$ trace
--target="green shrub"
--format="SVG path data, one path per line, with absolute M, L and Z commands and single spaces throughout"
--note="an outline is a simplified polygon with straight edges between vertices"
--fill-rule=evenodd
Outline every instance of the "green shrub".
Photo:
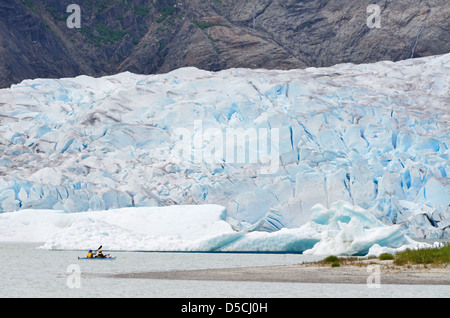
M 223 26 L 228 27 L 228 26 L 223 24 L 217 23 L 204 22 L 195 20 L 192 20 L 192 23 L 202 30 L 204 30 L 212 27 L 219 26 Z
M 135 8 L 135 14 L 139 16 L 144 16 L 148 14 L 150 10 L 148 7 L 141 6 L 135 5 L 134 10 Z
M 324 262 L 338 262 L 339 260 L 340 259 L 336 256 L 332 256 L 334 255 L 330 256 L 329 256 L 324 259 Z
M 395 257 L 391 254 L 387 253 L 384 253 L 379 256 L 379 260 L 393 260 L 394 258 Z
M 331 265 L 331 267 L 340 267 L 340 263 L 336 262 L 333 262 Z
M 171 6 L 169 6 L 162 8 L 160 11 L 162 15 L 161 17 L 156 20 L 157 23 L 161 23 L 165 21 L 168 17 L 174 14 L 176 10 L 176 8 Z
M 116 42 L 122 39 L 127 33 L 126 31 L 122 30 L 113 30 L 109 28 L 109 27 L 102 23 L 100 23 L 95 26 L 96 31 L 101 35 L 97 37 L 98 42 L 102 41 L 102 42 L 111 44 Z

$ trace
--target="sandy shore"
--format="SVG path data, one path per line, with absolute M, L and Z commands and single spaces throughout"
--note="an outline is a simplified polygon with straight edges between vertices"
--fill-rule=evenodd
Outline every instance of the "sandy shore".
M 121 278 L 152 279 L 187 280 L 230 281 L 284 282 L 297 283 L 321 283 L 344 284 L 367 284 L 368 280 L 375 283 L 375 276 L 378 275 L 380 284 L 401 284 L 424 285 L 450 285 L 450 267 L 442 268 L 438 268 L 418 266 L 411 268 L 404 266 L 394 266 L 390 261 L 379 261 L 365 264 L 353 265 L 345 265 L 338 267 L 324 266 L 310 263 L 294 265 L 237 268 L 217 269 L 149 272 L 133 273 L 114 275 L 114 277 Z

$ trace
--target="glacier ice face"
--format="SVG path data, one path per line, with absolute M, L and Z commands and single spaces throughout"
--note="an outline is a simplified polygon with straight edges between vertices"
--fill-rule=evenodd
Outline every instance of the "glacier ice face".
M 228 217 L 244 229 L 284 232 L 300 228 L 309 221 L 316 203 L 330 210 L 334 202 L 343 201 L 366 210 L 385 225 L 403 224 L 412 237 L 442 238 L 450 235 L 449 221 L 450 217 L 449 110 L 450 54 L 435 57 L 361 65 L 343 64 L 328 68 L 310 68 L 303 70 L 279 71 L 233 69 L 215 73 L 186 68 L 160 75 L 139 75 L 126 73 L 100 78 L 81 76 L 76 78 L 28 80 L 0 92 L 0 212 L 28 209 L 52 209 L 70 212 L 103 210 L 131 207 L 202 204 L 219 204 L 226 207 Z
M 45 242 L 41 249 L 87 250 L 100 244 L 107 250 L 148 251 L 233 252 L 286 252 L 296 253 L 300 252 L 317 255 L 360 255 L 380 253 L 386 249 L 395 250 L 406 245 L 412 247 L 418 244 L 407 237 L 400 225 L 386 226 L 365 210 L 341 201 L 333 204 L 329 210 L 318 204 L 312 210 L 311 218 L 300 228 L 283 228 L 277 231 L 255 231 L 242 224 L 234 223 L 228 219 L 225 206 L 212 205 L 128 208 L 76 213 L 68 213 L 60 211 L 26 210 L 0 214 L 0 241 Z M 240 231 L 235 229 L 241 225 Z

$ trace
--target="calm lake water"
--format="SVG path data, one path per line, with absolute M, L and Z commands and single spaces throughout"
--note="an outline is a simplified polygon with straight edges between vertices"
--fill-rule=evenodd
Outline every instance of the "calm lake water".
M 317 260 L 320 258 L 302 255 L 282 254 L 176 253 L 112 252 L 118 259 L 96 261 L 78 260 L 78 257 L 85 257 L 86 251 L 52 251 L 37 249 L 42 244 L 8 243 L 0 243 L 0 297 L 65 298 L 97 297 L 108 298 L 130 297 L 161 298 L 301 298 L 328 297 L 407 297 L 432 297 L 447 298 L 450 294 L 450 286 L 383 285 L 378 289 L 372 289 L 364 285 L 340 284 L 320 284 L 241 282 L 187 281 L 110 278 L 107 274 L 171 270 L 243 267 L 248 266 L 285 265 Z M 76 276 L 77 269 L 81 272 L 81 276 Z

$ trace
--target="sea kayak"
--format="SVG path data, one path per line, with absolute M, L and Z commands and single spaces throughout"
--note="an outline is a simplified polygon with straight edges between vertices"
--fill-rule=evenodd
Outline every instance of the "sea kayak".
M 83 257 L 78 257 L 79 260 L 113 260 L 117 258 L 115 257 L 111 257 L 99 258 L 95 257 L 91 258 Z

